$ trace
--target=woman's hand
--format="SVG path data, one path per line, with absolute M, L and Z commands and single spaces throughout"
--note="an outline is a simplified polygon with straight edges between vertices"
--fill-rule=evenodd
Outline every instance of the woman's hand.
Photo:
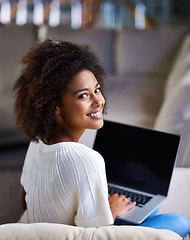
M 115 219 L 127 211 L 135 206 L 136 204 L 135 202 L 131 203 L 130 202 L 130 198 L 127 198 L 123 195 L 113 194 L 112 196 L 108 195 L 109 202 L 111 211 L 113 216 L 114 222 L 115 220 Z

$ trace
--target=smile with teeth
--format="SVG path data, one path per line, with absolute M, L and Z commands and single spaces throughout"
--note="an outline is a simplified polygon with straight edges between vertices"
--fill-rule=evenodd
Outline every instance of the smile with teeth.
M 102 116 L 102 111 L 99 111 L 94 113 L 88 114 L 86 115 L 93 118 L 101 118 Z

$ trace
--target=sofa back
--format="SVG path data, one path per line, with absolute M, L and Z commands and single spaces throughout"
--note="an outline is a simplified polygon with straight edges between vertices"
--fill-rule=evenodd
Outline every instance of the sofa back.
M 166 77 L 170 70 L 176 54 L 182 40 L 187 32 L 187 28 L 185 27 L 144 30 L 138 30 L 134 28 L 126 28 L 119 31 L 115 31 L 110 29 L 98 29 L 76 30 L 59 27 L 48 27 L 45 38 L 49 38 L 59 40 L 69 41 L 80 44 L 89 44 L 92 50 L 96 53 L 108 74 L 125 74 L 132 73 L 139 74 L 160 75 Z
M 2 25 L 0 28 L 0 116 L 1 114 L 0 123 L 0 132 L 5 132 L 14 131 L 15 124 L 13 108 L 12 89 L 21 69 L 21 59 L 28 50 L 34 41 L 34 32 L 33 25 L 18 26 L 14 24 L 10 24 L 3 27 Z M 1 141 L 1 135 L 0 137 L 0 143 Z
M 117 33 L 115 41 L 115 69 L 118 74 L 132 73 L 144 75 L 148 75 L 161 76 L 165 77 L 169 72 L 172 66 L 174 59 L 182 40 L 187 32 L 187 28 L 183 27 L 178 28 L 163 28 L 147 30 L 139 30 L 132 28 L 127 28 L 122 30 Z
M 115 68 L 114 59 L 114 54 L 113 49 L 114 43 L 115 33 L 113 30 L 105 29 L 92 29 L 80 30 L 66 29 L 62 27 L 58 27 L 54 28 L 52 27 L 48 27 L 46 38 L 57 40 L 71 41 L 71 42 L 79 44 L 86 44 L 90 46 L 92 50 L 97 56 L 105 69 L 107 73 L 111 74 L 114 73 Z

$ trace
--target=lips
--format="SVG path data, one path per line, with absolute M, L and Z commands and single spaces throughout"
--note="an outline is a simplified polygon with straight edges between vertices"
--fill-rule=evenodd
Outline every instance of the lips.
M 95 118 L 102 118 L 102 111 L 100 110 L 89 114 L 87 114 L 88 117 Z

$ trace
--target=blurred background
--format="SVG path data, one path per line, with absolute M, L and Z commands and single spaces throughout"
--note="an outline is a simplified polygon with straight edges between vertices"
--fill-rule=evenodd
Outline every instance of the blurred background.
M 0 146 L 5 145 L 12 140 L 14 143 L 14 138 L 19 138 L 15 132 L 14 127 L 14 119 L 12 107 L 12 88 L 20 70 L 20 65 L 21 58 L 29 48 L 33 42 L 45 39 L 49 28 L 62 29 L 82 30 L 89 29 L 111 29 L 119 31 L 125 28 L 133 28 L 141 30 L 174 27 L 189 26 L 190 20 L 190 1 L 186 0 L 0 0 L 0 94 L 1 98 L 0 105 L 0 115 L 5 117 L 0 119 Z
M 133 26 L 140 29 L 156 27 L 171 26 L 184 25 L 189 24 L 190 10 L 190 2 L 186 0 L 114 0 L 0 0 L 0 22 L 2 27 L 8 24 L 13 23 L 19 26 L 32 23 L 36 26 L 40 26 L 44 24 L 55 27 L 59 25 L 76 29 L 83 28 L 99 27 L 119 29 L 128 26 Z
M 108 99 L 110 107 L 107 117 L 114 120 L 118 119 L 125 122 L 154 128 L 156 119 L 164 101 L 165 85 L 183 39 L 189 31 L 190 17 L 190 0 L 184 0 L 0 0 L 0 186 L 1 196 L 0 205 L 0 223 L 17 221 L 22 212 L 19 202 L 20 175 L 28 143 L 27 139 L 16 131 L 14 117 L 12 89 L 21 69 L 21 58 L 34 42 L 50 38 L 63 39 L 80 43 L 88 43 L 97 54 L 110 78 L 110 84 L 108 88 Z M 190 167 L 190 156 L 187 162 L 181 160 L 179 166 Z M 185 208 L 178 213 L 189 214 Z M 189 108 L 184 108 L 184 112 L 189 113 Z M 180 133 L 178 127 L 174 133 Z M 189 141 L 190 145 L 190 140 L 184 140 L 185 144 Z M 186 156 L 190 155 L 188 149 Z M 183 132 L 188 132 L 184 127 Z

